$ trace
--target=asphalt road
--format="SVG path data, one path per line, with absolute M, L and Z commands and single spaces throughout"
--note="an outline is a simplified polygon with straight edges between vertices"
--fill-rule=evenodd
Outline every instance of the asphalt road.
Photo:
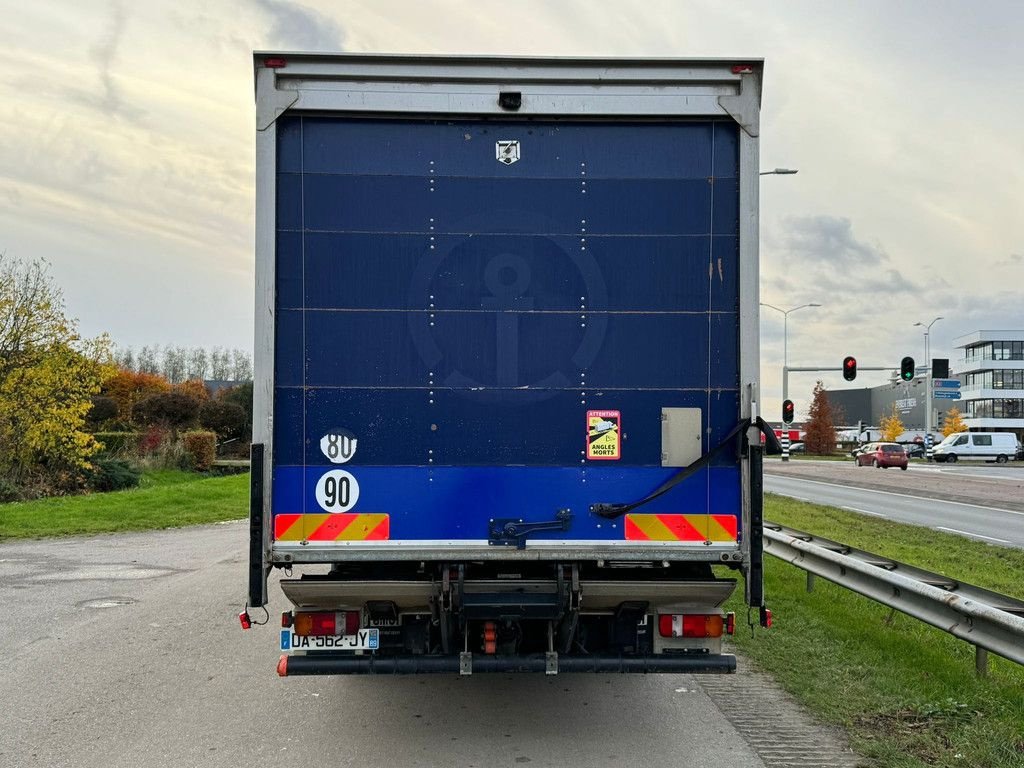
M 728 765 L 738 768 L 767 765 L 751 744 L 770 756 L 805 754 L 809 764 L 852 765 L 849 755 L 827 756 L 830 731 L 800 721 L 793 704 L 770 684 L 749 684 L 756 674 L 742 673 L 704 684 L 692 676 L 501 676 L 277 678 L 277 634 L 273 619 L 283 608 L 279 587 L 272 585 L 271 625 L 243 632 L 236 621 L 245 582 L 245 525 L 233 523 L 172 531 L 0 544 L 0 702 L 0 766 L 133 768 L 286 764 L 346 766 L 535 766 Z
M 938 492 L 930 497 L 856 487 L 830 482 L 772 474 L 769 467 L 764 478 L 765 491 L 836 507 L 864 514 L 941 530 L 994 544 L 1024 548 L 1024 512 L 993 506 L 943 500 Z M 936 479 L 940 482 L 955 482 L 956 472 L 942 471 Z M 914 467 L 908 472 L 926 472 L 930 470 Z M 864 477 L 883 470 L 872 470 L 859 476 Z M 969 470 L 979 477 L 981 472 Z

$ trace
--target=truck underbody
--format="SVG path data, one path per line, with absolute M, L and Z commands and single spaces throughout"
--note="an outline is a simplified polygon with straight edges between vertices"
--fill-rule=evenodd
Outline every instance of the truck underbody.
M 281 580 L 281 588 L 296 610 L 283 615 L 284 632 L 324 631 L 338 637 L 343 615 L 354 638 L 360 630 L 376 629 L 376 650 L 336 651 L 317 649 L 317 636 L 292 634 L 292 656 L 282 656 L 278 669 L 280 675 L 518 672 L 732 672 L 736 658 L 722 652 L 722 635 L 731 632 L 734 618 L 720 609 L 735 588 L 736 580 L 716 578 L 708 563 L 636 562 L 475 562 L 335 564 L 328 573 Z M 305 616 L 337 615 L 339 622 L 315 629 Z

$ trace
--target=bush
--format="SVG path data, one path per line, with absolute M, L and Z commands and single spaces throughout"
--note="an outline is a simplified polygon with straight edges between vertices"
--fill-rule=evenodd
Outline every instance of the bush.
M 21 489 L 14 483 L 8 479 L 0 477 L 0 503 L 19 501 L 22 497 Z
M 168 436 L 167 430 L 158 426 L 152 426 L 140 438 L 138 444 L 138 450 L 141 455 L 146 456 L 153 454 L 159 451 L 166 441 Z
M 86 423 L 89 428 L 93 429 L 97 429 L 102 425 L 118 417 L 118 407 L 117 403 L 113 398 L 100 395 L 92 396 L 91 403 L 92 403 L 86 417 Z
M 198 418 L 199 402 L 195 397 L 179 392 L 168 392 L 150 395 L 134 405 L 133 414 L 136 421 L 146 426 L 160 426 L 168 428 L 174 433 L 179 429 L 195 424 Z
M 199 471 L 208 471 L 212 466 L 215 459 L 217 437 L 215 432 L 197 430 L 184 433 L 182 440 L 185 452 L 190 468 Z
M 218 438 L 222 440 L 237 439 L 246 436 L 247 428 L 247 416 L 243 408 L 235 403 L 217 400 L 210 400 L 201 406 L 199 414 L 199 421 L 202 426 L 217 433 Z
M 141 479 L 141 473 L 125 461 L 110 459 L 99 459 L 93 463 L 93 467 L 87 474 L 86 483 L 92 491 L 105 492 L 121 490 L 138 486 Z
M 142 433 L 127 431 L 119 432 L 96 432 L 94 438 L 103 445 L 103 453 L 107 455 L 118 455 L 133 454 L 138 452 Z

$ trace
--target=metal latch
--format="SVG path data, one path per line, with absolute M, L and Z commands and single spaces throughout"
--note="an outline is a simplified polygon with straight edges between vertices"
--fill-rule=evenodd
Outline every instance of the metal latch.
M 558 510 L 555 521 L 533 522 L 525 522 L 521 519 L 500 518 L 489 520 L 489 544 L 499 546 L 515 546 L 519 549 L 524 549 L 527 536 L 536 532 L 554 530 L 568 531 L 572 518 L 571 510 L 567 509 Z

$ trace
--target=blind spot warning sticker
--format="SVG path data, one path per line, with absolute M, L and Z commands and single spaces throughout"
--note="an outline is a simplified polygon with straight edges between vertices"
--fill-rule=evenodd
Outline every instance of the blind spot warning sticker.
M 621 416 L 619 411 L 592 410 L 587 412 L 587 459 L 596 460 L 620 460 L 621 432 Z

